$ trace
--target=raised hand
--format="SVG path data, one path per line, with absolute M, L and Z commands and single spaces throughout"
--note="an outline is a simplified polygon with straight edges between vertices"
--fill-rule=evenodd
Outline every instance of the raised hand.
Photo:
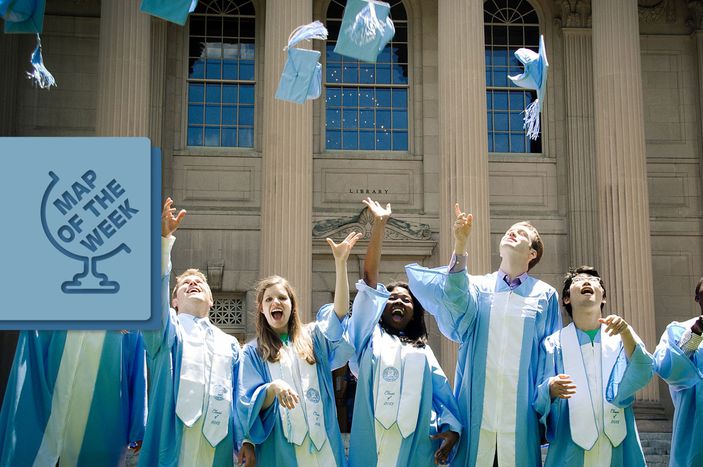
M 300 402 L 300 398 L 296 391 L 287 383 L 282 380 L 278 379 L 269 384 L 270 386 L 282 406 L 288 409 L 292 409 Z
M 629 330 L 629 325 L 623 318 L 616 315 L 610 315 L 605 318 L 599 318 L 599 322 L 606 325 L 605 332 L 609 333 L 609 335 L 613 336 L 625 333 Z
M 387 221 L 390 217 L 392 213 L 391 209 L 391 205 L 389 202 L 384 209 L 377 201 L 374 201 L 369 197 L 361 202 L 368 207 L 374 217 L 374 221 Z
M 340 261 L 346 261 L 348 257 L 351 250 L 358 240 L 362 237 L 362 233 L 351 232 L 347 236 L 343 241 L 338 244 L 333 241 L 332 239 L 328 238 L 326 240 L 332 250 L 335 260 Z
M 459 441 L 459 434 L 453 431 L 445 431 L 431 436 L 432 440 L 442 439 L 441 445 L 434 455 L 434 464 L 446 464 L 449 456 L 454 446 Z
M 237 459 L 237 465 L 245 467 L 255 467 L 256 463 L 256 459 L 255 448 L 250 442 L 244 442 L 238 454 Z
M 550 378 L 549 383 L 550 393 L 550 397 L 554 398 L 558 397 L 564 399 L 569 399 L 572 395 L 576 393 L 576 387 L 571 379 L 569 375 L 563 374 L 558 375 Z
M 466 244 L 471 232 L 473 220 L 473 214 L 462 212 L 458 202 L 454 206 L 454 211 L 456 219 L 454 223 L 453 230 L 455 241 L 455 253 L 461 255 L 465 253 L 466 249 Z
M 186 214 L 186 210 L 181 210 L 176 214 L 176 209 L 172 207 L 173 201 L 169 196 L 165 202 L 163 208 L 161 221 L 162 237 L 167 238 L 172 235 L 172 233 L 176 231 Z

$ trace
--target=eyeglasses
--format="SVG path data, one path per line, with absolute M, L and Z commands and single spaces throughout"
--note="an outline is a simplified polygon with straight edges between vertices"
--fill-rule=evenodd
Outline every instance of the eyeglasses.
M 580 275 L 572 278 L 572 283 L 575 284 L 586 282 L 595 282 L 600 284 L 600 278 L 596 277 L 597 276 L 585 275 Z

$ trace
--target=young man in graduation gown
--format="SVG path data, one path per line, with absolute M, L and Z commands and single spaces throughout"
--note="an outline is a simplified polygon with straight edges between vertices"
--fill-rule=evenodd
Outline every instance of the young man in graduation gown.
M 0 415 L 0 466 L 54 467 L 58 464 L 62 467 L 119 466 L 130 444 L 137 450 L 143 438 L 146 415 L 146 381 L 144 350 L 141 337 L 138 332 L 98 331 L 21 331 Z
M 588 265 L 569 271 L 565 279 L 562 294 L 562 302 L 573 322 L 550 336 L 543 342 L 539 365 L 540 379 L 534 406 L 546 431 L 549 448 L 545 466 L 629 467 L 644 466 L 645 462 L 636 427 L 632 407 L 636 392 L 648 383 L 652 376 L 652 358 L 631 326 L 621 317 L 612 314 L 602 319 L 602 310 L 606 300 L 605 286 L 597 271 Z
M 453 228 L 455 241 L 454 255 L 448 268 L 429 269 L 415 265 L 406 266 L 410 287 L 425 309 L 435 316 L 440 330 L 448 338 L 460 344 L 454 390 L 465 430 L 452 465 L 461 466 L 541 466 L 539 421 L 532 407 L 537 378 L 537 355 L 542 339 L 562 327 L 556 291 L 549 285 L 528 275 L 528 271 L 538 263 L 542 255 L 543 245 L 537 230 L 530 223 L 520 222 L 510 227 L 500 242 L 501 265 L 498 271 L 484 276 L 468 275 L 466 268 L 467 257 L 466 246 L 474 216 L 461 212 L 458 203 L 455 207 L 456 220 Z
M 173 308 L 169 307 L 170 252 L 175 239 L 173 235 L 186 213 L 183 209 L 177 214 L 169 197 L 162 211 L 162 291 L 163 321 L 161 330 L 143 332 L 151 383 L 149 402 L 150 410 L 139 465 L 144 467 L 167 466 L 232 467 L 235 453 L 239 450 L 239 461 L 244 461 L 246 466 L 253 466 L 255 461 L 253 447 L 246 442 L 242 448 L 242 428 L 234 408 L 239 365 L 240 349 L 237 340 L 221 331 L 209 321 L 208 316 L 214 300 L 204 274 L 195 269 L 189 269 L 177 277 L 172 297 Z
M 694 298 L 700 309 L 700 315 L 684 322 L 673 322 L 668 325 L 654 354 L 654 369 L 669 385 L 670 392 L 675 408 L 670 460 L 670 467 L 689 467 L 703 465 L 703 345 L 703 278 L 701 278 L 695 287 Z

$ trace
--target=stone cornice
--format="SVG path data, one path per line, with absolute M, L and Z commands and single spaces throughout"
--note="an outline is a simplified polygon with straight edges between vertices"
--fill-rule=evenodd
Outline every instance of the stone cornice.
M 561 14 L 555 18 L 555 23 L 558 27 L 567 28 L 591 28 L 591 0 L 556 0 L 557 7 Z
M 368 208 L 364 208 L 358 215 L 346 217 L 327 219 L 313 222 L 313 228 L 312 233 L 313 239 L 323 239 L 328 237 L 337 240 L 343 239 L 351 232 L 359 232 L 363 233 L 362 241 L 370 238 L 373 221 L 373 217 Z M 403 242 L 408 241 L 424 241 L 431 240 L 431 227 L 427 224 L 410 222 L 400 220 L 395 218 L 391 218 L 387 221 L 384 237 L 386 240 Z

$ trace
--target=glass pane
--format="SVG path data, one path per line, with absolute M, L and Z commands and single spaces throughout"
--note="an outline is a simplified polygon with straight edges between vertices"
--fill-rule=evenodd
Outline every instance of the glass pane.
M 237 107 L 233 105 L 222 106 L 222 125 L 237 125 Z
M 523 96 L 524 96 L 523 92 L 509 92 L 510 100 L 510 110 L 522 110 L 524 105 L 524 100 Z
M 489 132 L 488 137 L 488 150 L 489 152 L 493 152 L 493 133 L 491 132 Z
M 341 64 L 327 64 L 326 71 L 326 81 L 330 83 L 337 83 L 341 82 Z
M 352 110 L 344 110 L 342 116 L 343 117 L 342 124 L 343 128 L 348 129 L 354 129 L 358 128 L 358 113 L 356 109 Z
M 387 89 L 376 89 L 376 101 L 375 103 L 377 107 L 391 107 L 391 90 Z
M 522 134 L 511 134 L 510 139 L 511 143 L 511 152 L 526 152 L 525 143 L 525 136 Z
M 408 84 L 408 69 L 407 65 L 401 65 L 395 64 L 392 68 L 392 79 L 394 84 Z
M 233 147 L 237 146 L 236 137 L 236 128 L 222 128 L 222 146 L 227 147 Z
M 524 46 L 522 26 L 512 26 L 508 28 L 508 39 L 510 47 L 516 47 L 518 48 Z
M 203 146 L 203 127 L 188 127 L 188 140 L 187 144 L 190 146 Z
M 374 128 L 374 110 L 361 110 L 359 114 L 359 128 Z M 370 136 L 371 141 L 373 141 L 373 135 Z
M 400 151 L 406 151 L 408 148 L 408 136 L 407 132 L 401 131 L 402 132 L 395 131 L 397 132 L 393 132 L 393 150 Z
M 249 147 L 249 148 L 253 147 L 253 142 L 254 130 L 251 128 L 240 128 L 238 131 L 238 146 L 241 147 Z
M 326 59 L 328 64 L 332 62 L 341 62 L 342 60 L 342 56 L 335 53 L 334 50 L 335 45 L 333 44 L 329 44 L 329 42 L 326 46 Z
M 383 131 L 376 131 L 376 150 L 391 150 L 391 133 L 387 129 Z
M 391 59 L 392 49 L 390 44 L 388 44 L 379 54 L 377 57 L 377 63 L 387 63 L 391 61 Z
M 248 126 L 254 126 L 254 106 L 239 106 L 239 125 Z
M 376 64 L 376 83 L 381 84 L 391 84 L 391 64 Z
M 225 60 L 223 63 L 223 79 L 228 80 L 238 80 L 238 65 L 237 61 L 233 60 Z
M 205 32 L 205 22 L 203 17 L 191 16 L 189 26 L 189 32 L 191 36 L 204 36 Z
M 508 131 L 508 116 L 507 112 L 494 112 L 494 129 L 498 131 Z
M 209 103 L 217 103 L 221 102 L 221 84 L 207 84 L 206 87 L 206 101 Z
M 240 45 L 240 58 L 244 60 L 255 60 L 255 44 L 252 42 L 242 42 Z
M 503 68 L 497 68 L 493 73 L 493 80 L 492 82 L 493 86 L 504 87 L 508 86 L 507 69 Z
M 205 127 L 205 141 L 204 146 L 220 146 L 219 136 L 220 138 L 220 132 L 219 128 L 211 128 Z
M 205 111 L 205 123 L 211 125 L 220 125 L 220 105 L 207 105 Z
M 341 131 L 336 131 L 326 130 L 326 149 L 341 149 Z
M 393 115 L 392 125 L 394 129 L 407 129 L 408 116 L 406 111 L 402 111 L 394 110 Z
M 508 109 L 508 91 L 495 91 L 493 94 L 493 109 Z
M 354 90 L 350 89 L 344 89 L 343 92 L 343 105 L 346 107 L 358 107 L 358 99 L 359 93 L 355 88 Z
M 189 78 L 194 79 L 201 79 L 205 77 L 205 69 L 203 60 L 199 59 L 193 63 L 190 70 L 189 74 Z
M 192 83 L 188 87 L 188 98 L 189 102 L 203 102 L 204 96 L 204 84 Z
M 358 71 L 359 67 L 358 64 L 352 64 L 345 63 L 343 66 L 343 82 L 348 83 L 357 83 L 359 78 L 358 77 Z
M 392 93 L 393 101 L 393 107 L 399 108 L 407 108 L 407 89 L 394 89 Z
M 326 114 L 326 127 L 329 129 L 341 129 L 340 109 L 327 109 Z
M 254 85 L 239 85 L 239 103 L 253 104 L 255 99 L 254 94 Z
M 373 88 L 360 88 L 359 93 L 360 93 L 359 98 L 359 107 L 366 108 L 371 108 L 375 107 L 376 100 L 375 97 L 375 93 Z
M 237 96 L 238 86 L 234 85 L 223 85 L 222 90 L 222 103 L 237 103 Z
M 353 150 L 358 149 L 358 140 L 357 142 L 358 134 L 356 131 L 342 131 L 342 149 Z
M 203 105 L 189 105 L 188 110 L 188 124 L 203 124 Z
M 494 152 L 509 152 L 509 140 L 507 134 L 502 134 L 494 133 Z
M 375 67 L 372 65 L 363 64 L 360 68 L 359 82 L 363 84 L 374 84 L 375 76 Z
M 240 33 L 242 38 L 246 38 L 255 39 L 255 20 L 252 18 L 240 18 Z
M 251 60 L 243 60 L 240 62 L 239 75 L 239 79 L 244 80 L 254 80 L 254 72 L 255 74 L 254 66 L 254 62 Z
M 510 127 L 511 131 L 522 130 L 524 124 L 524 120 L 522 112 L 510 112 Z
M 391 110 L 376 110 L 376 129 L 391 129 Z
M 336 107 L 341 105 L 341 88 L 334 88 L 328 87 L 326 90 L 326 100 L 327 106 Z
M 359 136 L 359 149 L 364 150 L 375 150 L 375 139 L 373 131 L 360 131 Z

